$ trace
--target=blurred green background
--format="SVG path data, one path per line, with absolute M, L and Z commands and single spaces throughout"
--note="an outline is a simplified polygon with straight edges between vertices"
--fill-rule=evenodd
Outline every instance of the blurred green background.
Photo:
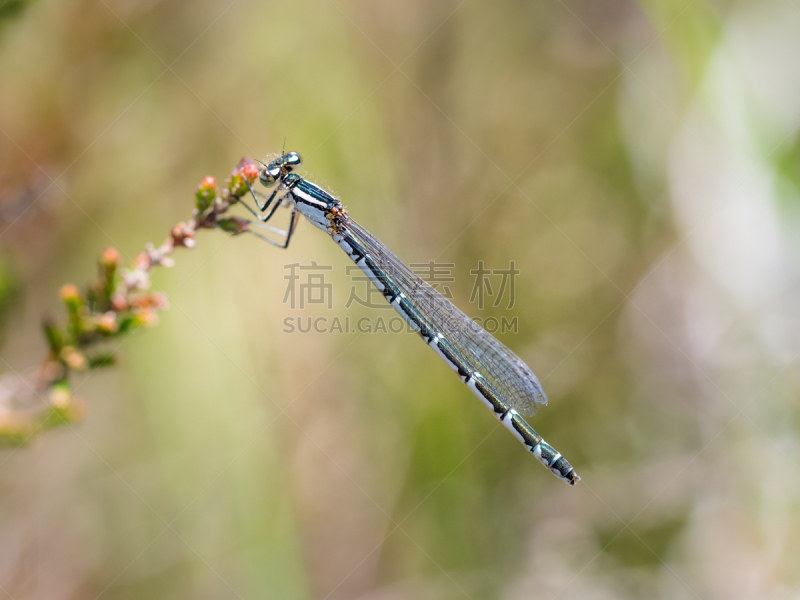
M 201 231 L 196 249 L 176 253 L 176 267 L 154 274 L 172 304 L 155 329 L 134 334 L 121 346 L 121 367 L 88 375 L 78 388 L 89 409 L 82 424 L 49 432 L 24 449 L 0 451 L 0 595 L 13 599 L 108 598 L 471 598 L 800 598 L 800 460 L 797 357 L 800 352 L 800 4 L 787 0 L 611 0 L 384 2 L 309 0 L 292 2 L 147 0 L 0 0 L 0 250 L 4 361 L 9 371 L 36 365 L 45 350 L 38 323 L 43 313 L 57 310 L 59 285 L 89 280 L 99 251 L 114 244 L 128 259 L 190 215 L 195 187 L 205 174 L 222 180 L 241 157 L 264 158 L 285 146 L 305 156 L 303 175 L 338 194 L 352 214 L 407 262 L 453 263 L 452 297 L 472 316 L 517 317 L 518 331 L 500 337 L 537 372 L 551 400 L 531 424 L 570 460 L 584 481 L 570 489 L 539 466 L 415 335 L 284 333 L 285 317 L 376 315 L 367 308 L 344 306 L 351 284 L 345 255 L 305 221 L 285 252 L 250 238 Z M 333 308 L 283 304 L 288 263 L 332 265 Z M 482 259 L 488 268 L 518 267 L 514 309 L 469 304 L 473 270 Z

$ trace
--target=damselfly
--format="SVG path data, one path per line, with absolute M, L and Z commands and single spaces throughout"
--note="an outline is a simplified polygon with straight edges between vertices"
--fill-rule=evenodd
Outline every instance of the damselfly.
M 543 439 L 520 415 L 531 416 L 547 399 L 536 376 L 521 359 L 456 307 L 440 293 L 416 274 L 346 212 L 340 201 L 318 186 L 305 180 L 292 171 L 302 163 L 300 155 L 290 151 L 258 169 L 260 182 L 266 187 L 277 186 L 270 196 L 259 200 L 260 194 L 248 186 L 261 214 L 244 204 L 262 222 L 268 221 L 282 204 L 291 208 L 291 219 L 286 232 L 266 225 L 271 230 L 284 236 L 282 243 L 261 235 L 266 241 L 282 248 L 287 247 L 301 215 L 329 235 L 363 271 L 408 324 L 457 374 L 469 388 L 528 450 L 557 477 L 573 486 L 580 479 L 566 459 Z

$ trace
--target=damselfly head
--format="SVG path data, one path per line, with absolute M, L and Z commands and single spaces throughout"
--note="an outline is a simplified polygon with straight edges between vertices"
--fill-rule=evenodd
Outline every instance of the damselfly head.
M 297 152 L 290 152 L 283 154 L 269 163 L 268 167 L 279 167 L 284 175 L 292 171 L 302 163 L 302 158 Z
M 263 166 L 259 173 L 260 180 L 263 185 L 269 187 L 282 177 L 290 173 L 302 164 L 302 158 L 299 153 L 293 152 L 283 154 L 271 162 L 267 165 Z

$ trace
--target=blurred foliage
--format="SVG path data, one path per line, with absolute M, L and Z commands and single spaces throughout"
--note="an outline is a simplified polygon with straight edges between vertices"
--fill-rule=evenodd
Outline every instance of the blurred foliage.
M 720 20 L 719 9 L 709 2 L 687 2 L 683 0 L 638 0 L 638 4 L 642 7 L 659 33 L 663 33 L 663 41 L 670 48 L 671 54 L 676 60 L 678 70 L 686 79 L 687 84 L 692 89 L 700 83 L 709 59 L 723 32 Z
M 86 372 L 111 360 L 108 349 L 84 354 L 87 369 L 73 374 L 88 408 L 84 422 L 0 454 L 0 586 L 15 598 L 263 597 L 288 598 L 683 598 L 791 597 L 799 582 L 800 514 L 797 330 L 800 77 L 796 64 L 800 11 L 785 1 L 644 0 L 637 2 L 366 3 L 361 0 L 299 3 L 47 0 L 1 22 L 0 38 L 0 242 L 25 294 L 6 322 L 2 358 L 18 373 L 46 353 L 39 321 L 64 281 L 82 281 L 99 248 L 111 245 L 131 264 L 142 244 L 186 216 L 185 192 L 207 173 L 225 173 L 241 155 L 260 160 L 284 147 L 304 154 L 303 176 L 342 197 L 348 211 L 408 263 L 453 263 L 453 301 L 474 317 L 516 318 L 517 329 L 498 336 L 538 373 L 551 402 L 531 424 L 572 462 L 584 480 L 572 490 L 541 468 L 413 335 L 285 333 L 285 319 L 375 317 L 379 309 L 344 305 L 352 285 L 346 256 L 305 222 L 284 253 L 257 240 L 212 236 L 167 274 L 153 272 L 152 287 L 169 298 L 171 310 L 149 334 L 118 341 L 117 369 Z M 506 269 L 512 259 L 519 270 L 514 307 L 469 304 L 476 264 Z M 328 265 L 334 305 L 289 306 L 289 265 Z M 62 366 L 81 352 L 83 319 L 108 292 L 80 287 L 72 325 L 48 331 Z M 200 217 L 245 186 L 242 162 L 220 191 L 206 179 L 194 198 Z M 61 422 L 64 390 L 54 385 L 42 423 Z M 242 209 L 210 222 L 233 235 L 247 231 Z
M 21 15 L 24 10 L 28 5 L 32 4 L 32 0 L 5 0 L 0 6 L 0 27 L 3 27 L 3 20 L 8 20 Z
M 0 256 L 0 336 L 4 331 L 12 308 L 17 304 L 20 299 L 20 287 L 19 277 L 11 262 Z

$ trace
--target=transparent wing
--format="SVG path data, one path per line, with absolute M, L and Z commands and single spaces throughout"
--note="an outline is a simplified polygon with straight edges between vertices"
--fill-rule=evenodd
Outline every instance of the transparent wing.
M 440 331 L 459 353 L 470 361 L 474 367 L 517 412 L 525 416 L 533 416 L 540 405 L 547 405 L 547 399 L 537 378 L 528 366 L 510 350 L 466 315 L 440 293 L 418 276 L 377 239 L 346 214 L 342 219 L 342 223 L 357 241 L 362 244 L 376 263 L 404 294 L 426 317 L 435 330 Z

